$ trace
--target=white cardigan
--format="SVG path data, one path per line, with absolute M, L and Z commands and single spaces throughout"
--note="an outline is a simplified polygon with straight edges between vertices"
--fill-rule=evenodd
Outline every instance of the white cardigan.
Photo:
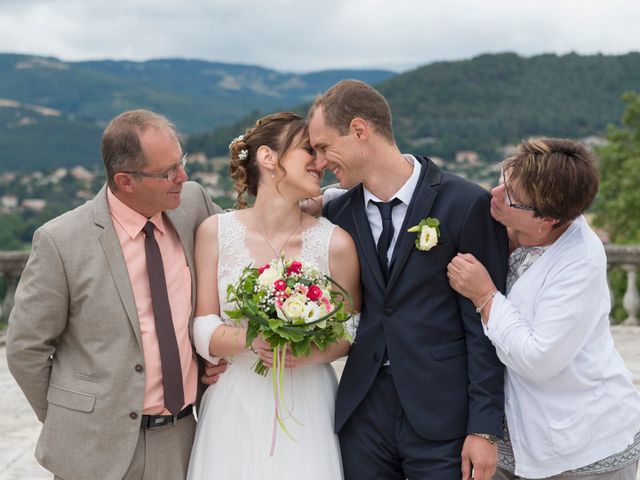
M 607 260 L 602 244 L 582 216 L 574 221 L 563 235 L 546 250 L 514 284 L 507 298 L 499 294 L 494 298 L 485 332 L 495 346 L 499 358 L 507 367 L 505 374 L 505 410 L 514 453 L 517 475 L 529 478 L 549 477 L 565 471 L 581 467 L 622 451 L 633 442 L 634 436 L 640 429 L 640 396 L 633 385 L 631 376 L 615 348 L 609 327 L 610 296 L 607 281 Z

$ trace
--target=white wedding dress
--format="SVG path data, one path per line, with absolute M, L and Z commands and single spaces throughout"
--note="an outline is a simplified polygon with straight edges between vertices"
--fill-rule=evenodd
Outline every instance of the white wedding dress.
M 295 419 L 287 418 L 284 423 L 295 440 L 290 439 L 277 425 L 274 454 L 270 456 L 274 426 L 274 399 L 271 372 L 265 377 L 256 374 L 252 368 L 258 356 L 248 351 L 227 359 L 230 363 L 225 373 L 221 374 L 217 383 L 208 387 L 204 394 L 200 405 L 196 433 L 188 471 L 188 480 L 317 480 L 339 480 L 343 478 L 338 438 L 333 432 L 335 395 L 337 388 L 337 378 L 331 365 L 323 364 L 285 370 L 285 399 Z M 236 306 L 226 302 L 226 289 L 228 284 L 236 282 L 245 266 L 253 263 L 245 244 L 245 226 L 237 220 L 235 211 L 218 215 L 219 226 L 218 231 L 218 279 L 221 316 L 224 323 L 237 326 L 223 311 Z M 313 264 L 328 275 L 328 255 L 330 238 L 335 226 L 321 217 L 316 224 L 303 232 L 303 247 L 298 259 Z M 215 325 L 194 325 L 194 342 L 199 353 L 205 358 L 209 358 L 205 349 Z

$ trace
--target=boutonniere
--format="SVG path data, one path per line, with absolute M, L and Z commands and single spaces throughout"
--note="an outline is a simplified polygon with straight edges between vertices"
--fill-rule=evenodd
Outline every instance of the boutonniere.
M 412 233 L 417 233 L 417 237 L 415 241 L 416 247 L 418 250 L 427 251 L 434 247 L 438 242 L 440 235 L 439 227 L 440 223 L 437 218 L 427 217 L 419 222 L 418 225 L 411 227 L 406 231 Z

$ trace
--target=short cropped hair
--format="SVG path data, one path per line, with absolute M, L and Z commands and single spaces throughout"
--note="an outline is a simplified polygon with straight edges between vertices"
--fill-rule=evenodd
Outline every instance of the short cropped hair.
M 322 107 L 327 126 L 337 129 L 341 135 L 346 135 L 349 131 L 349 127 L 352 120 L 358 117 L 364 119 L 374 127 L 375 131 L 393 145 L 395 141 L 392 125 L 391 111 L 387 100 L 375 89 L 362 81 L 354 80 L 343 80 L 338 83 L 316 98 L 309 111 L 308 118 L 312 117 L 317 108 Z
M 177 136 L 176 128 L 165 116 L 146 110 L 140 109 L 125 112 L 112 119 L 106 128 L 103 134 L 101 148 L 102 157 L 105 167 L 108 183 L 113 192 L 117 189 L 114 179 L 116 173 L 124 171 L 137 171 L 148 165 L 140 141 L 140 134 L 151 128 L 166 128 L 170 130 Z
M 553 227 L 562 225 L 576 218 L 589 208 L 596 196 L 599 185 L 599 178 L 593 154 L 583 145 L 573 140 L 554 138 L 531 138 L 520 143 L 515 153 L 504 161 L 503 170 L 509 172 L 509 182 L 515 181 L 534 209 L 535 216 L 555 218 L 559 221 Z

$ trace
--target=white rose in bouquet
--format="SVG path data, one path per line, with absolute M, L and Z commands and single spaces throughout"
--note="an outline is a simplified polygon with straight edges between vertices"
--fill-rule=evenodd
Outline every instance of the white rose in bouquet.
M 282 267 L 277 264 L 272 264 L 267 268 L 258 276 L 258 281 L 261 285 L 269 287 L 277 280 L 282 278 L 283 272 Z
M 312 322 L 317 320 L 321 318 L 325 313 L 322 309 L 317 303 L 311 301 L 307 303 L 305 310 L 304 317 L 306 322 Z M 326 325 L 326 321 L 318 324 L 318 328 L 324 328 Z
M 285 317 L 284 320 L 294 320 L 303 317 L 305 313 L 306 305 L 306 300 L 304 296 L 300 295 L 292 295 L 282 304 L 281 310 Z

